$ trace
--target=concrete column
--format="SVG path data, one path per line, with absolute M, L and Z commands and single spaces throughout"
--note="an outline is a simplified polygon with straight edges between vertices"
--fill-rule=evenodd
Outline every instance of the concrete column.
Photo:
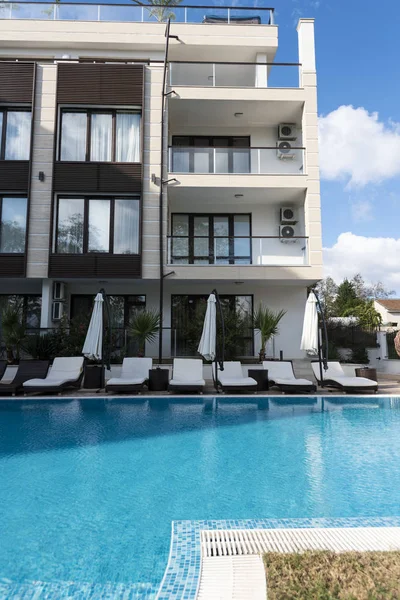
M 52 307 L 53 289 L 53 281 L 49 279 L 42 279 L 42 300 L 41 313 L 40 328 L 47 328 L 52 327 L 51 314 Z
M 258 88 L 266 88 L 268 84 L 268 68 L 265 64 L 255 66 L 256 70 L 255 87 Z M 261 53 L 256 54 L 256 63 L 267 63 L 267 54 Z
M 317 91 L 317 84 L 315 58 L 314 19 L 300 19 L 297 29 L 298 33 L 300 72 L 300 86 L 304 88 L 305 98 L 302 121 L 302 144 L 305 148 L 304 155 L 304 172 L 307 176 L 307 189 L 305 199 L 305 231 L 309 239 L 309 262 L 311 266 L 319 267 L 322 278 L 322 243 L 320 197 L 319 155 L 318 136 Z

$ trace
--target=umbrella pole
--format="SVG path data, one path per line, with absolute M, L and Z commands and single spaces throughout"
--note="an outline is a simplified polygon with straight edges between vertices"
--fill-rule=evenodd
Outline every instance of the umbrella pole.
M 325 347 L 324 355 L 321 358 L 322 350 L 322 344 L 320 343 L 320 339 L 318 339 L 319 347 L 319 356 L 320 364 L 322 360 L 325 371 L 328 369 L 328 341 L 327 326 L 325 317 L 319 297 L 315 289 L 311 289 L 316 299 L 319 310 L 321 315 L 322 327 L 324 335 Z
M 102 359 L 101 366 L 102 370 L 101 381 L 101 386 L 103 390 L 105 387 L 105 366 L 107 366 L 110 370 L 111 366 L 110 363 L 111 341 L 111 316 L 110 307 L 107 295 L 103 287 L 100 291 L 103 297 L 103 304 L 102 308 L 103 324 L 102 347 Z M 108 348 L 107 365 L 105 365 L 105 352 L 104 353 L 105 347 L 105 309 L 107 310 L 108 326 L 109 339 L 108 342 Z
M 217 306 L 218 304 L 218 310 L 220 314 L 222 334 L 222 341 L 221 354 L 222 360 L 218 361 L 218 344 L 216 339 L 215 350 L 215 379 L 214 376 L 214 371 L 213 373 L 214 385 L 218 393 L 218 362 L 222 372 L 224 369 L 225 341 L 225 326 L 223 314 L 222 307 L 218 293 L 215 288 L 211 293 L 215 295 Z M 216 335 L 217 333 L 217 313 L 216 311 Z

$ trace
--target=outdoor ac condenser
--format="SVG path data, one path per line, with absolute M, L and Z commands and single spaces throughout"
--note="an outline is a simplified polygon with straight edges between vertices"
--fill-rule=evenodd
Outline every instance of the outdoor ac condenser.
M 288 141 L 284 141 L 280 140 L 278 141 L 277 142 L 277 157 L 282 160 L 293 159 L 294 159 L 295 155 L 294 151 L 290 142 Z
M 279 233 L 280 241 L 283 243 L 293 243 L 297 242 L 297 239 L 295 229 L 292 225 L 281 225 L 279 228 Z
M 60 301 L 65 300 L 66 296 L 66 293 L 65 284 L 61 282 L 54 282 L 53 287 L 53 300 Z
M 65 306 L 64 302 L 58 301 L 54 301 L 52 305 L 52 321 L 60 321 L 62 318 L 64 314 Z
M 279 140 L 295 140 L 297 139 L 296 130 L 296 125 L 294 124 L 283 123 L 279 125 L 278 130 L 278 136 Z
M 281 207 L 280 212 L 280 224 L 283 225 L 295 225 L 298 221 L 296 212 L 294 208 L 290 207 Z

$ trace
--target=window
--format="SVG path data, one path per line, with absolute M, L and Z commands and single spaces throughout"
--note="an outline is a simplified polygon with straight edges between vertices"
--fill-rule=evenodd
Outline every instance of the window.
M 66 254 L 101 253 L 126 254 L 139 254 L 139 236 L 140 202 L 138 198 L 82 197 L 59 197 L 57 201 L 56 236 L 56 252 Z
M 172 159 L 171 170 L 174 172 L 191 173 L 250 173 L 250 138 L 247 136 L 238 136 L 232 137 L 224 136 L 173 136 L 172 143 Z
M 251 264 L 251 223 L 249 214 L 211 215 L 183 214 L 172 214 L 171 264 Z
M 0 253 L 25 253 L 27 205 L 27 197 L 20 197 L 4 196 L 0 198 Z
M 0 330 L 1 328 L 1 315 L 4 308 L 9 307 L 20 310 L 21 319 L 29 329 L 35 329 L 40 327 L 41 309 L 41 295 L 0 295 Z
M 30 156 L 31 120 L 31 111 L 24 109 L 6 109 L 0 108 L 0 160 L 29 160 Z
M 171 317 L 173 346 L 172 351 L 176 356 L 197 356 L 197 347 L 201 334 L 208 295 L 171 295 Z M 237 336 L 228 336 L 225 340 L 225 354 L 226 360 L 232 359 L 232 354 L 235 359 L 239 356 L 254 356 L 253 322 L 252 318 L 253 312 L 253 295 L 219 295 L 226 326 L 231 329 L 235 326 Z
M 141 148 L 141 116 L 139 112 L 116 110 L 98 110 L 62 109 L 61 116 L 59 159 L 63 161 L 89 162 L 140 162 Z

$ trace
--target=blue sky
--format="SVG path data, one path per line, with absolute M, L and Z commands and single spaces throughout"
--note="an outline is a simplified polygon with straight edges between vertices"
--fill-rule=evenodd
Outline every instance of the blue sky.
M 326 272 L 338 279 L 360 269 L 367 280 L 381 279 L 400 295 L 400 80 L 398 41 L 399 37 L 400 5 L 399 0 L 383 0 L 378 3 L 370 0 L 275 0 L 276 20 L 279 25 L 279 48 L 277 59 L 283 61 L 295 60 L 297 53 L 297 38 L 294 26 L 299 17 L 314 17 L 315 21 L 319 114 L 324 124 L 329 126 L 329 136 L 321 135 L 321 193 Z M 346 158 L 342 160 L 337 155 L 344 143 Z M 327 148 L 327 136 L 332 143 Z M 338 112 L 339 107 L 348 107 Z

